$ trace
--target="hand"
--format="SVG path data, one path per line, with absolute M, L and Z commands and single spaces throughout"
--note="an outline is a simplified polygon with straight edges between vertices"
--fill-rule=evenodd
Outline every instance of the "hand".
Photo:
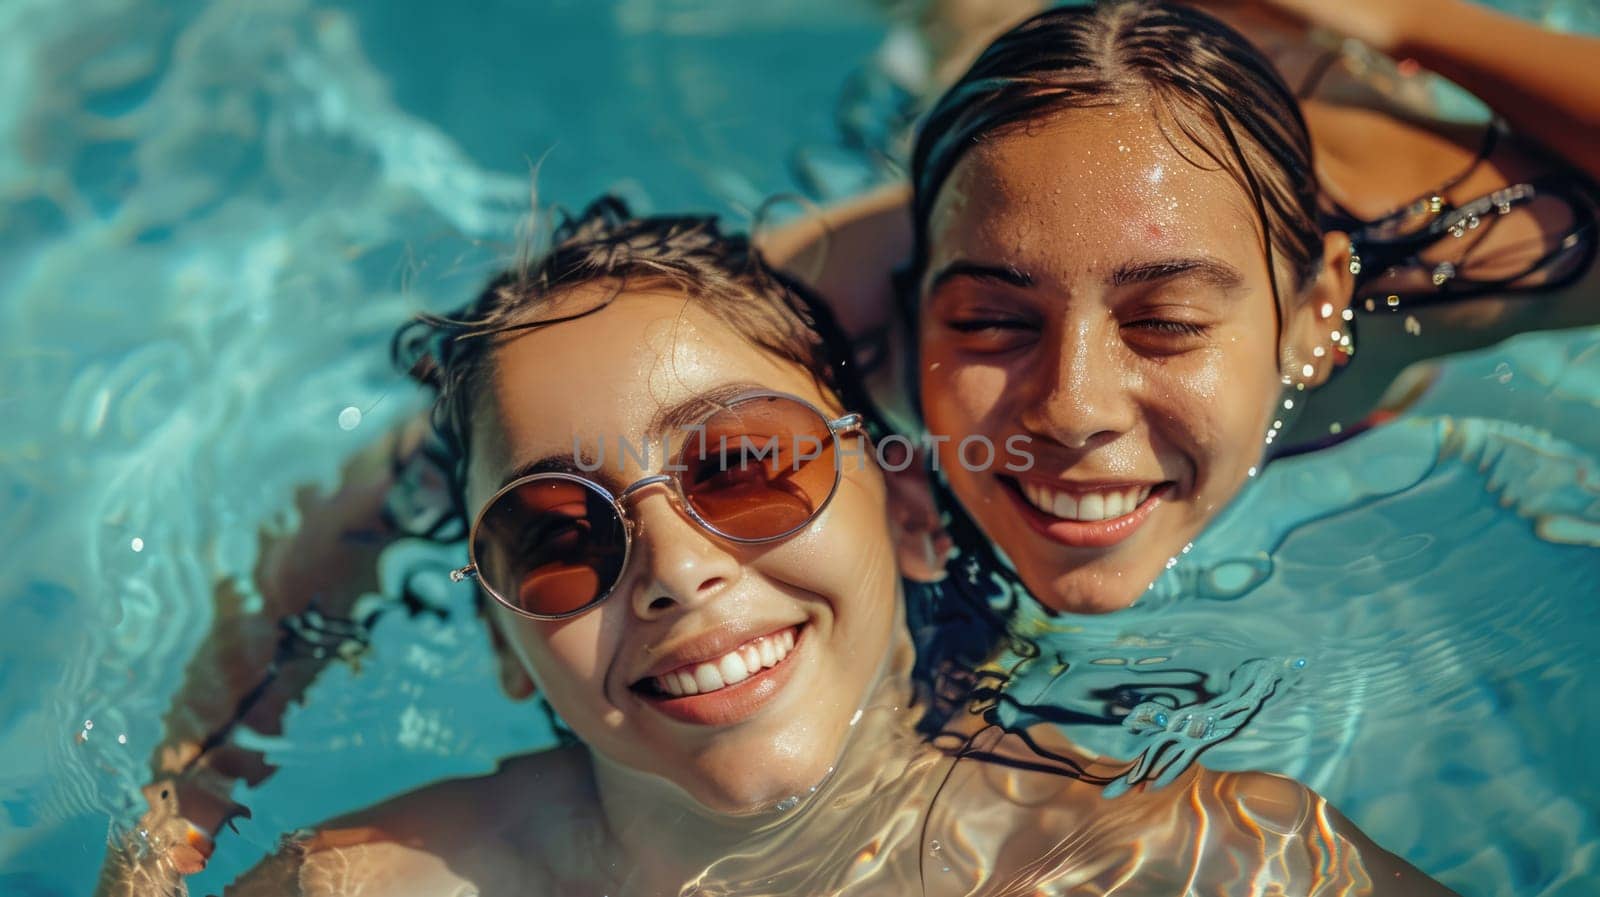
M 188 893 L 182 877 L 202 872 L 214 848 L 212 839 L 179 813 L 178 784 L 172 780 L 160 780 L 142 789 L 149 808 L 121 841 L 110 845 L 96 891 L 96 895 L 182 895 Z

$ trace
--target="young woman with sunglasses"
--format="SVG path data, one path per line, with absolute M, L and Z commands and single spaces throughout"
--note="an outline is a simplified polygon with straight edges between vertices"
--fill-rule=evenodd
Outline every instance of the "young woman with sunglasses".
M 951 723 L 963 747 L 939 751 L 915 733 L 918 711 L 909 676 L 912 651 L 885 511 L 886 489 L 858 415 L 844 409 L 830 384 L 833 370 L 792 289 L 705 219 L 628 220 L 619 206 L 605 202 L 558 234 L 559 244 L 533 272 L 500 278 L 460 314 L 417 324 L 403 339 L 430 352 L 425 379 L 439 390 L 438 419 L 452 454 L 463 507 L 474 508 L 469 561 L 457 574 L 478 581 L 501 663 L 539 688 L 579 743 L 507 762 L 492 776 L 440 784 L 300 834 L 229 894 L 685 893 L 993 893 L 1018 888 L 1164 893 L 1447 893 L 1369 842 L 1311 793 L 1284 779 L 1192 773 L 1173 787 L 1105 803 L 1098 794 L 1107 769 L 1045 733 L 1036 744 L 965 719 Z M 675 451 L 614 453 L 603 445 L 657 446 L 674 434 Z

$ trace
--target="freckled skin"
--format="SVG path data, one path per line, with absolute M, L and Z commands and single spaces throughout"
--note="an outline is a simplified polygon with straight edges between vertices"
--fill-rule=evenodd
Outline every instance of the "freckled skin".
M 1016 435 L 1031 438 L 1035 477 L 1070 481 L 1171 482 L 1170 489 L 1142 526 L 1124 541 L 1107 548 L 1068 547 L 1038 534 L 1018 514 L 997 471 L 967 472 L 952 457 L 940 459 L 953 490 L 988 537 L 1012 560 L 1025 584 L 1042 602 L 1060 611 L 1095 613 L 1129 606 L 1240 489 L 1259 460 L 1282 397 L 1281 364 L 1308 356 L 1316 322 L 1311 297 L 1291 297 L 1281 333 L 1259 227 L 1248 198 L 1226 170 L 1203 170 L 1190 160 L 1206 158 L 1192 145 L 1174 146 L 1146 107 L 1068 111 L 1025 130 L 991 138 L 962 158 L 938 195 L 930 221 L 930 258 L 923 287 L 920 347 L 921 392 L 926 422 L 934 434 L 983 434 L 999 446 Z M 1109 284 L 1111 273 L 1131 264 L 1178 258 L 1209 258 L 1238 272 L 1238 283 L 1226 288 L 1200 278 L 1184 275 L 1152 283 Z M 1027 287 L 958 276 L 931 290 L 936 274 L 957 260 L 1024 271 L 1033 283 Z

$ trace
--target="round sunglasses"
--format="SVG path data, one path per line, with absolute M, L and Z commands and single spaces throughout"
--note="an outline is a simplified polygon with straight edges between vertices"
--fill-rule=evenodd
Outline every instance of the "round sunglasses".
M 829 505 L 841 478 L 839 435 L 863 430 L 860 413 L 833 418 L 798 396 L 766 391 L 741 394 L 681 430 L 689 437 L 665 472 L 644 477 L 614 494 L 596 481 L 572 472 L 535 473 L 506 484 L 485 503 L 468 534 L 469 564 L 450 573 L 455 582 L 474 576 L 490 596 L 517 614 L 540 620 L 565 620 L 595 607 L 612 594 L 627 568 L 636 525 L 622 504 L 629 496 L 656 484 L 666 485 L 691 520 L 713 535 L 735 543 L 765 543 L 788 538 L 812 522 Z

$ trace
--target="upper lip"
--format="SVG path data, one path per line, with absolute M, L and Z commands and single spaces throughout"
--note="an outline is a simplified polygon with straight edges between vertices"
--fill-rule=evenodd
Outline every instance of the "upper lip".
M 802 621 L 785 622 L 729 621 L 696 631 L 693 635 L 668 639 L 650 650 L 657 658 L 646 670 L 629 680 L 634 685 L 679 668 L 720 658 L 743 643 L 801 625 Z
M 1019 483 L 1026 482 L 1047 488 L 1057 492 L 1086 493 L 1158 486 L 1171 481 L 1166 479 L 1148 478 L 1067 479 L 1030 476 L 1028 477 L 1014 477 Z

